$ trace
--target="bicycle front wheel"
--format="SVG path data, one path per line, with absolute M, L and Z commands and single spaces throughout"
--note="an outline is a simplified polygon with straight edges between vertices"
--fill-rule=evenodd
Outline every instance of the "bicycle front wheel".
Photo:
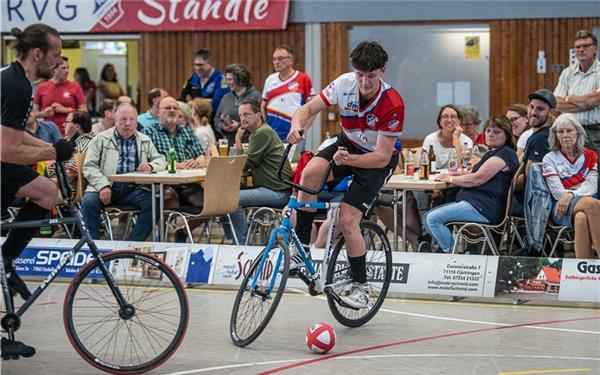
M 289 267 L 289 251 L 287 245 L 278 240 L 271 247 L 262 251 L 254 261 L 249 271 L 245 276 L 239 289 L 235 300 L 230 320 L 230 334 L 233 344 L 239 347 L 245 347 L 254 341 L 266 327 L 273 315 L 283 294 L 287 280 Z M 267 259 L 263 267 L 259 267 L 263 256 L 268 251 Z M 258 280 L 256 286 L 252 288 L 252 281 L 258 273 Z M 283 256 L 279 269 L 275 269 L 277 260 Z
M 64 322 L 68 337 L 77 352 L 91 365 L 109 373 L 124 374 L 134 374 L 148 371 L 162 364 L 175 352 L 182 341 L 188 325 L 189 307 L 186 293 L 180 280 L 173 270 L 162 261 L 149 254 L 129 250 L 111 252 L 101 257 L 115 282 L 114 287 L 118 288 L 128 305 L 124 309 L 120 307 L 111 288 L 111 283 L 104 278 L 97 259 L 82 267 L 71 283 L 66 293 L 63 311 Z
M 348 327 L 357 327 L 365 324 L 374 317 L 385 300 L 391 279 L 392 269 L 392 256 L 389 242 L 382 228 L 370 221 L 362 221 L 359 226 L 366 245 L 367 279 L 367 284 L 369 288 L 369 306 L 362 309 L 355 309 L 343 306 L 339 302 L 339 297 L 350 291 L 352 279 L 344 238 L 340 237 L 332 253 L 328 267 L 326 278 L 326 285 L 330 288 L 327 293 L 327 298 L 330 309 L 337 321 Z

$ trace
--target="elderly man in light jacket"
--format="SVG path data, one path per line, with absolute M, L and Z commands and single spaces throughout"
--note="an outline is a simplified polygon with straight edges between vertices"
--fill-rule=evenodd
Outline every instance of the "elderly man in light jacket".
M 84 220 L 92 238 L 96 239 L 100 238 L 100 212 L 102 207 L 108 205 L 130 205 L 140 208 L 138 219 L 128 239 L 132 241 L 144 241 L 151 232 L 152 228 L 152 198 L 150 192 L 138 185 L 125 183 L 111 183 L 106 176 L 113 174 L 127 173 L 136 171 L 144 172 L 160 171 L 166 169 L 166 160 L 156 149 L 149 137 L 137 131 L 137 111 L 130 103 L 123 103 L 117 109 L 116 114 L 115 127 L 100 133 L 92 140 L 88 148 L 83 168 L 83 174 L 88 182 L 88 186 L 82 200 L 82 209 Z

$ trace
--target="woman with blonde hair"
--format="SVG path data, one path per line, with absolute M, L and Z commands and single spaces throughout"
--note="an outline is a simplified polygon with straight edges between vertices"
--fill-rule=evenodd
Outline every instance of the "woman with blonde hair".
M 196 98 L 191 102 L 192 118 L 192 122 L 190 123 L 203 149 L 207 149 L 215 145 L 216 141 L 215 135 L 209 120 L 211 116 L 212 107 L 210 99 Z
M 598 177 L 598 156 L 594 151 L 583 147 L 586 140 L 586 132 L 573 114 L 565 113 L 559 116 L 551 127 L 548 139 L 550 152 L 543 158 L 542 164 L 544 177 L 553 198 L 553 208 L 551 212 L 552 219 L 556 224 L 573 228 L 575 239 L 574 244 L 576 257 L 589 259 L 592 254 L 591 247 L 592 243 L 596 249 L 596 253 L 600 256 L 600 200 L 596 199 L 598 191 L 597 185 Z
M 193 122 L 192 110 L 188 104 L 182 101 L 177 101 L 177 106 L 178 104 L 179 109 L 177 117 L 178 117 L 177 125 L 186 126 L 191 126 Z

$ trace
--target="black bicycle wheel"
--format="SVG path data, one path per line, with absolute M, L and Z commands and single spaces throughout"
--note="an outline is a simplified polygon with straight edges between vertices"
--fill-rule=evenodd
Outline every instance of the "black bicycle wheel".
M 382 228 L 373 222 L 364 221 L 359 224 L 366 246 L 367 254 L 366 258 L 367 266 L 367 284 L 370 290 L 369 295 L 370 302 L 368 308 L 356 309 L 342 306 L 339 302 L 339 297 L 349 292 L 352 281 L 346 248 L 343 236 L 337 242 L 330 259 L 326 277 L 326 284 L 329 288 L 327 294 L 327 298 L 330 309 L 337 321 L 348 327 L 357 327 L 366 323 L 375 316 L 385 299 L 390 283 L 392 272 L 392 256 L 389 242 Z
M 162 364 L 175 352 L 182 341 L 188 325 L 189 309 L 187 296 L 180 280 L 173 270 L 163 262 L 152 255 L 127 250 L 113 252 L 102 256 L 103 261 L 109 270 L 119 290 L 134 312 L 131 316 L 121 310 L 107 280 L 103 276 L 97 259 L 84 266 L 73 279 L 66 293 L 63 311 L 63 317 L 68 337 L 76 351 L 91 365 L 109 373 L 124 374 L 134 374 L 148 371 Z
M 230 320 L 230 335 L 234 344 L 239 347 L 245 347 L 254 341 L 266 327 L 273 315 L 283 294 L 287 280 L 289 267 L 289 251 L 287 245 L 277 240 L 271 248 L 263 250 L 259 256 L 255 259 L 249 271 L 242 281 L 235 300 Z M 267 260 L 263 267 L 259 269 L 260 262 L 265 251 L 269 252 Z M 279 270 L 275 270 L 275 264 L 281 253 L 284 257 Z M 252 288 L 252 281 L 257 272 L 259 276 L 256 288 Z

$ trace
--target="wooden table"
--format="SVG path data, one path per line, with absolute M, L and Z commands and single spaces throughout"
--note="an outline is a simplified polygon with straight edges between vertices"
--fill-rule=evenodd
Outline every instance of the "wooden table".
M 417 180 L 413 177 L 402 175 L 393 175 L 383 187 L 385 189 L 394 190 L 394 195 L 397 201 L 398 197 L 398 191 L 402 191 L 402 200 L 403 204 L 402 209 L 402 213 L 403 225 L 402 232 L 403 250 L 407 250 L 406 230 L 407 216 L 407 202 L 406 191 L 425 191 L 440 190 L 447 189 L 453 185 L 443 182 L 431 180 Z M 395 204 L 393 208 L 394 232 L 394 249 L 398 251 L 397 204 Z
M 160 224 L 159 231 L 159 237 L 157 239 L 156 230 L 153 230 L 153 237 L 154 241 L 159 241 L 164 240 L 164 231 L 165 227 L 164 218 L 164 185 L 175 185 L 195 183 L 202 183 L 205 179 L 206 171 L 203 167 L 199 169 L 179 170 L 174 174 L 170 174 L 168 171 L 164 171 L 149 173 L 135 172 L 123 174 L 115 174 L 108 176 L 109 181 L 114 182 L 119 182 L 151 185 L 152 205 L 152 217 L 155 227 L 157 222 L 156 217 L 156 186 L 158 183 Z

